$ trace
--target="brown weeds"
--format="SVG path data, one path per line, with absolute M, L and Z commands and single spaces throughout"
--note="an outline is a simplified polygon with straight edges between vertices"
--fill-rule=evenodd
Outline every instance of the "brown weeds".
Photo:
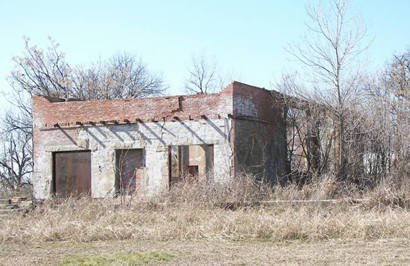
M 143 240 L 227 239 L 232 240 L 247 240 L 251 239 L 273 241 L 294 240 L 351 239 L 410 238 L 410 216 L 407 205 L 390 200 L 394 191 L 385 192 L 381 189 L 362 194 L 363 198 L 371 195 L 366 206 L 353 205 L 345 201 L 333 205 L 323 206 L 316 204 L 278 204 L 264 205 L 260 202 L 274 202 L 278 200 L 301 199 L 327 199 L 339 193 L 338 185 L 328 180 L 300 188 L 293 186 L 282 188 L 273 188 L 248 176 L 243 176 L 235 181 L 224 184 L 207 184 L 193 181 L 179 184 L 169 191 L 147 202 L 133 200 L 126 204 L 117 199 L 69 199 L 59 203 L 49 200 L 28 214 L 11 216 L 0 221 L 0 241 L 17 243 L 67 240 L 77 242 L 86 242 L 98 240 L 134 239 Z M 374 198 L 380 198 L 377 204 L 373 203 Z

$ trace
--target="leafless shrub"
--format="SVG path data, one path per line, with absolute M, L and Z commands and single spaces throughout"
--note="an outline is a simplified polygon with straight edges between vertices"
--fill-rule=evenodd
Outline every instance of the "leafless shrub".
M 398 207 L 406 209 L 410 209 L 410 182 L 408 179 L 406 183 L 399 184 L 398 186 L 394 179 L 384 180 L 381 182 L 374 188 L 365 193 L 369 200 L 363 203 L 363 206 L 367 208 L 373 208 L 378 209 L 394 207 Z

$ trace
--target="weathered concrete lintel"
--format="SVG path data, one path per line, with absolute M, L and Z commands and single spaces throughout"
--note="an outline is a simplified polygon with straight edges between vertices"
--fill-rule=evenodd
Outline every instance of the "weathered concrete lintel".
M 45 151 L 48 152 L 56 152 L 73 151 L 84 151 L 89 150 L 88 144 L 86 147 L 83 147 L 75 145 L 45 145 Z
M 131 142 L 118 142 L 111 145 L 112 148 L 115 149 L 144 149 L 146 146 L 139 141 L 135 141 Z

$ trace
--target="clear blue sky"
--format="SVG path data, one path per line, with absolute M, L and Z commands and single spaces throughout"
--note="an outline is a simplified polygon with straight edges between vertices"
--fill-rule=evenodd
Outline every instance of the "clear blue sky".
M 270 83 L 278 79 L 283 71 L 292 70 L 295 66 L 283 49 L 288 43 L 298 41 L 305 31 L 305 5 L 311 1 L 304 0 L 287 0 L 211 1 L 161 1 L 157 0 L 145 1 L 55 1 L 39 1 L 0 0 L 0 92 L 7 93 L 10 89 L 5 79 L 13 68 L 11 57 L 22 54 L 24 43 L 22 37 L 27 36 L 40 47 L 47 47 L 49 35 L 60 43 L 69 63 L 73 65 L 80 64 L 85 65 L 101 57 L 106 58 L 118 52 L 127 51 L 141 57 L 153 71 L 162 72 L 164 79 L 170 87 L 170 94 L 183 93 L 183 85 L 192 56 L 204 54 L 215 58 L 221 68 L 239 81 L 268 88 Z M 392 57 L 392 53 L 399 53 L 410 47 L 410 0 L 355 0 L 353 4 L 353 13 L 361 15 L 375 39 L 368 53 L 372 68 L 376 69 Z M 4 98 L 0 103 L 2 110 L 6 108 Z

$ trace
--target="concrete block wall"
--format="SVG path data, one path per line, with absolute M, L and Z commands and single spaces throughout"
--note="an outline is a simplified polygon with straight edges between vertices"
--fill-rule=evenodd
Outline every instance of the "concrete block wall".
M 170 122 L 121 125 L 84 127 L 73 129 L 61 129 L 66 132 L 61 134 L 60 130 L 52 130 L 40 132 L 48 137 L 37 140 L 36 145 L 35 173 L 33 181 L 34 185 L 35 197 L 39 199 L 49 198 L 51 192 L 50 188 L 52 179 L 52 152 L 62 151 L 91 150 L 91 171 L 92 189 L 91 193 L 93 197 L 100 198 L 113 195 L 115 178 L 115 149 L 144 149 L 145 165 L 142 183 L 145 184 L 143 194 L 152 195 L 168 187 L 168 145 L 214 144 L 214 180 L 221 183 L 230 173 L 232 152 L 228 137 L 230 126 L 229 118 L 205 121 L 183 121 L 184 125 L 178 121 Z M 70 138 L 65 137 L 70 134 Z
M 34 158 L 35 165 L 33 179 L 35 199 L 46 199 L 52 197 L 53 152 L 91 150 L 91 196 L 97 198 L 112 196 L 115 191 L 115 149 L 144 149 L 145 165 L 142 181 L 144 193 L 148 196 L 152 195 L 168 187 L 169 176 L 168 161 L 168 146 L 175 145 L 214 144 L 214 180 L 220 182 L 229 179 L 232 166 L 231 132 L 232 122 L 228 116 L 232 111 L 232 104 L 231 89 L 228 88 L 219 94 L 163 97 L 126 100 L 55 102 L 44 97 L 33 97 L 33 126 Z

